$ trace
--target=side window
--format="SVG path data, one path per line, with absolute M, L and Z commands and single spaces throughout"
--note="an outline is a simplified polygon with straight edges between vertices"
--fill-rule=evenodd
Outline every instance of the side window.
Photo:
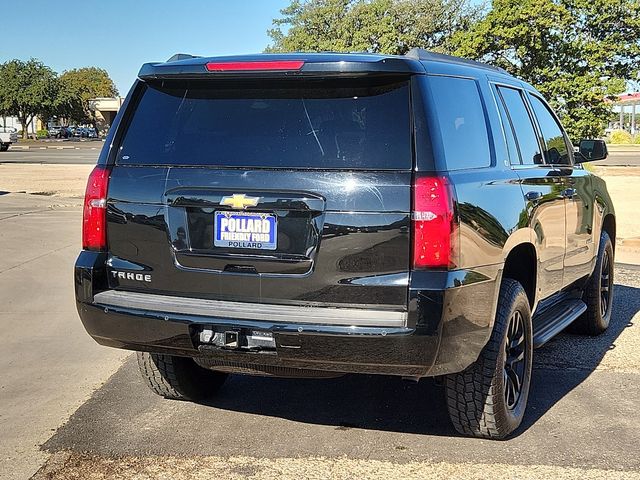
M 511 164 L 514 165 L 521 164 L 521 160 L 520 155 L 515 138 L 515 133 L 511 122 L 505 109 L 502 99 L 498 95 L 497 104 L 500 117 L 506 141 L 508 154 Z
M 563 165 L 572 164 L 571 155 L 564 134 L 561 127 L 545 103 L 535 95 L 529 95 L 530 100 L 544 139 L 545 147 L 545 157 L 548 164 Z
M 454 170 L 483 167 L 491 165 L 491 151 L 489 143 L 489 137 L 484 110 L 477 84 L 474 80 L 462 78 L 438 76 L 429 76 L 429 82 L 435 104 L 435 112 L 442 137 L 446 162 L 448 170 Z
M 523 99 L 521 91 L 513 88 L 499 86 L 498 90 L 503 101 L 514 129 L 522 163 L 528 165 L 543 163 L 538 139 L 530 116 Z

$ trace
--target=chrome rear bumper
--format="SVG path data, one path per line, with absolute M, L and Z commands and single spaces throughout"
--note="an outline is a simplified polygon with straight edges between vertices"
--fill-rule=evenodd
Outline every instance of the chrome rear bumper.
M 108 290 L 95 294 L 93 303 L 107 308 L 118 307 L 155 312 L 160 312 L 218 318 L 228 320 L 250 320 L 259 322 L 327 325 L 365 327 L 378 327 L 401 328 L 407 325 L 407 312 L 373 309 L 339 308 L 249 303 L 201 299 L 112 290 Z

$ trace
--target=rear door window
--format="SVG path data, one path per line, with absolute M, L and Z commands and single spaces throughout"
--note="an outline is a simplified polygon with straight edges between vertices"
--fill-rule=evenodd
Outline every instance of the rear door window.
M 454 170 L 483 167 L 491 165 L 491 151 L 485 114 L 479 90 L 475 80 L 464 78 L 440 76 L 429 76 L 429 82 L 435 106 L 435 113 L 440 130 L 448 170 Z
M 506 108 L 510 120 L 514 129 L 522 162 L 527 165 L 542 164 L 543 160 L 537 136 L 528 110 L 524 102 L 521 91 L 513 88 L 499 86 L 498 90 Z
M 174 165 L 197 165 L 237 167 L 356 169 L 411 169 L 412 163 L 409 85 L 407 81 L 394 82 L 332 81 L 317 82 L 297 80 L 287 84 L 264 81 L 259 84 L 184 84 L 146 85 L 123 138 L 117 160 L 119 164 Z
M 572 163 L 571 151 L 568 146 L 566 138 L 560 125 L 546 104 L 535 95 L 529 95 L 530 101 L 544 139 L 545 147 L 545 154 L 546 162 L 553 165 L 568 165 Z

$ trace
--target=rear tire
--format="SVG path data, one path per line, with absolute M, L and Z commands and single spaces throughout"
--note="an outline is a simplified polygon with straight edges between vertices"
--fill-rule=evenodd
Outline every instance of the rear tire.
M 191 358 L 143 352 L 138 352 L 137 357 L 139 369 L 146 384 L 156 394 L 169 399 L 195 401 L 207 399 L 217 392 L 225 381 L 228 375 L 224 373 L 212 371 L 199 366 Z
M 612 242 L 607 232 L 603 231 L 600 237 L 598 256 L 594 270 L 583 292 L 583 299 L 587 306 L 586 312 L 573 323 L 570 330 L 576 333 L 594 336 L 601 334 L 608 328 L 611 317 L 613 296 L 614 268 L 614 256 Z
M 9 147 L 9 144 L 0 144 L 0 152 L 4 152 L 8 151 Z
M 502 282 L 495 323 L 491 337 L 476 362 L 462 372 L 445 376 L 445 387 L 449 415 L 455 428 L 459 433 L 470 436 L 493 439 L 502 439 L 515 430 L 523 420 L 530 388 L 533 348 L 531 314 L 528 298 L 521 284 L 514 280 L 506 278 Z

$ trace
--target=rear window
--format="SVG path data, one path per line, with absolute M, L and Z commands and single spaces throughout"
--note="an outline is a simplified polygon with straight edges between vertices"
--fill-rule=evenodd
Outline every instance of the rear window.
M 297 80 L 294 85 L 264 83 L 240 88 L 236 85 L 202 84 L 163 86 L 149 85 L 145 87 L 122 141 L 117 161 L 121 164 L 180 165 L 205 165 L 235 167 L 359 169 L 410 169 L 412 164 L 409 91 L 408 82 L 378 84 L 351 81 L 347 83 L 334 81 L 330 84 Z

